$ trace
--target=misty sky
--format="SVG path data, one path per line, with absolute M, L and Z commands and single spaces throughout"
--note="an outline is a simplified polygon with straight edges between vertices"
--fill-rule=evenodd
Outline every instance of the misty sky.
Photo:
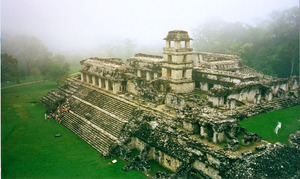
M 179 29 L 189 31 L 191 36 L 191 31 L 199 26 L 204 22 L 213 19 L 221 19 L 228 22 L 236 22 L 238 21 L 250 24 L 263 19 L 271 12 L 275 10 L 283 10 L 295 6 L 299 6 L 299 0 L 2 0 L 1 9 L 1 14 L 2 32 L 6 32 L 10 34 L 20 34 L 33 35 L 40 39 L 51 50 L 56 50 L 67 51 L 92 49 L 109 41 L 114 41 L 118 39 L 131 39 L 140 44 L 147 44 L 151 45 L 160 43 L 164 44 L 163 39 L 169 30 Z

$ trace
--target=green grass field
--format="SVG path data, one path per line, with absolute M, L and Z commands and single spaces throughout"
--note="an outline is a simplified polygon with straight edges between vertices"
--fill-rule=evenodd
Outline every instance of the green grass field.
M 39 104 L 39 99 L 50 90 L 56 88 L 56 84 L 51 82 L 38 83 L 6 89 L 2 89 L 1 112 L 1 175 L 4 178 L 145 178 L 144 175 L 136 171 L 123 172 L 122 169 L 125 164 L 122 160 L 118 159 L 118 163 L 114 164 L 110 164 L 113 159 L 104 160 L 100 154 L 77 136 L 63 126 L 56 123 L 52 120 L 48 121 L 44 121 L 44 113 L 46 108 Z M 63 135 L 56 139 L 54 135 L 59 133 Z
M 272 143 L 279 142 L 287 144 L 288 142 L 289 135 L 297 130 L 300 130 L 300 122 L 298 121 L 300 118 L 300 106 L 295 106 L 293 107 L 279 110 L 259 115 L 253 117 L 239 122 L 240 126 L 245 127 L 249 132 L 253 132 L 258 134 L 262 136 L 263 140 L 266 140 Z M 275 134 L 274 130 L 279 122 L 283 123 L 282 124 L 282 128 L 278 130 L 278 135 Z

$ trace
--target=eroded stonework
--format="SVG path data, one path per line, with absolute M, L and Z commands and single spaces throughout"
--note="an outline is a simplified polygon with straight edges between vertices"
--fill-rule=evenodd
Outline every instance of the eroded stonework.
M 127 171 L 133 169 L 148 173 L 151 168 L 148 161 L 152 159 L 175 173 L 169 174 L 161 172 L 156 173 L 156 178 L 246 178 L 269 177 L 296 177 L 299 164 L 299 132 L 291 136 L 289 146 L 277 143 L 273 145 L 261 140 L 258 134 L 251 133 L 238 125 L 239 121 L 258 114 L 292 106 L 299 105 L 299 84 L 296 77 L 281 79 L 264 75 L 242 64 L 241 58 L 235 55 L 194 52 L 190 45 L 191 39 L 186 31 L 177 30 L 169 32 L 166 38 L 166 46 L 163 50 L 163 56 L 136 54 L 125 62 L 117 58 L 89 58 L 81 61 L 82 68 L 79 76 L 67 79 L 65 85 L 61 86 L 55 91 L 48 93 L 41 101 L 50 111 L 55 112 L 56 107 L 60 104 L 69 103 L 71 107 L 70 112 L 64 115 L 61 123 L 106 157 L 119 156 L 129 161 L 123 170 Z M 133 149 L 138 149 L 139 154 L 131 158 Z

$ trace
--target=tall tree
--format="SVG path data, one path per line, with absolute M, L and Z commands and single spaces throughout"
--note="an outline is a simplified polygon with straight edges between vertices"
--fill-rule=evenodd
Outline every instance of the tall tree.
M 262 21 L 255 26 L 256 27 L 239 23 L 229 23 L 221 21 L 215 21 L 204 24 L 194 32 L 194 42 L 193 46 L 196 50 L 214 52 L 235 54 L 241 56 L 244 62 L 251 67 L 261 71 L 266 74 L 281 77 L 288 77 L 292 75 L 299 75 L 299 69 L 299 11 L 297 7 L 296 7 L 281 11 L 277 11 L 270 14 L 268 18 Z
M 17 83 L 21 82 L 20 81 L 18 70 L 18 60 L 6 54 L 1 54 L 1 81 L 3 82 L 12 81 Z

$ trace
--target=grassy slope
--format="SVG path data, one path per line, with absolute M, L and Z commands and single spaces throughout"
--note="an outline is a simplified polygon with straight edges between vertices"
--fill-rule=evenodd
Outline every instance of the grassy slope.
M 119 160 L 117 164 L 109 164 L 110 160 L 103 160 L 98 152 L 93 149 L 76 135 L 61 125 L 56 124 L 53 120 L 47 121 L 44 120 L 44 113 L 46 109 L 38 103 L 39 99 L 51 89 L 56 89 L 55 83 L 47 82 L 45 86 L 41 83 L 6 89 L 2 90 L 1 112 L 1 132 L 2 170 L 1 174 L 3 178 L 22 178 L 26 177 L 35 178 L 122 178 L 145 178 L 142 174 L 136 171 L 123 172 L 121 168 L 125 165 L 123 161 Z M 55 138 L 54 135 L 58 133 L 63 135 L 59 138 Z
M 268 113 L 255 116 L 251 118 L 244 120 L 239 123 L 242 127 L 245 127 L 248 131 L 252 132 L 257 133 L 263 137 L 263 139 L 268 141 L 272 143 L 279 142 L 287 144 L 288 142 L 289 135 L 290 133 L 294 133 L 296 130 L 300 130 L 300 122 L 297 121 L 300 119 L 300 106 L 294 106 L 294 107 L 283 109 Z M 278 137 L 275 133 L 274 130 L 278 123 L 279 122 L 283 123 L 282 124 L 282 128 L 278 130 Z

